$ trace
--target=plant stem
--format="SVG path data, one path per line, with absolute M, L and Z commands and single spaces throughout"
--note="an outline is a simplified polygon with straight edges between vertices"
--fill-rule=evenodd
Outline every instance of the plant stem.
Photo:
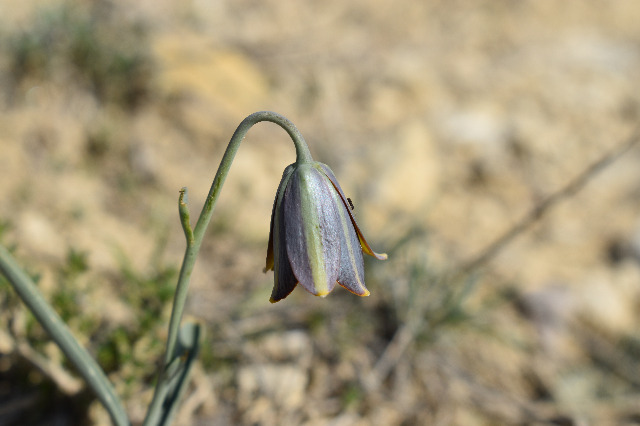
M 186 301 L 190 277 L 207 227 L 210 221 L 218 198 L 240 144 L 251 127 L 258 122 L 267 121 L 275 123 L 281 127 L 289 134 L 296 148 L 296 162 L 300 163 L 313 161 L 307 145 L 302 135 L 292 122 L 283 116 L 274 112 L 262 111 L 251 114 L 242 121 L 232 136 L 224 154 L 193 232 L 188 224 L 188 218 L 185 193 L 187 188 L 182 189 L 179 204 L 181 219 L 187 242 L 183 263 L 180 272 L 170 320 L 166 351 L 162 368 L 159 374 L 154 396 L 144 423 L 147 426 L 156 425 L 161 416 L 160 409 L 167 392 L 167 387 L 165 371 L 167 367 L 176 357 L 176 345 L 182 317 Z
M 79 373 L 94 391 L 96 395 L 108 412 L 114 424 L 124 426 L 130 424 L 126 413 L 111 384 L 103 371 L 96 362 L 74 337 L 64 322 L 43 297 L 35 284 L 31 279 L 17 264 L 15 260 L 5 248 L 0 245 L 0 270 L 42 326 L 74 365 Z

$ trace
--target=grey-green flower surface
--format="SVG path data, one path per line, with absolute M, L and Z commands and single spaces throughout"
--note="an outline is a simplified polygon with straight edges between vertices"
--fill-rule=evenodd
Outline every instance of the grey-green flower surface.
M 313 162 L 293 163 L 286 168 L 276 194 L 273 206 L 265 271 L 274 269 L 274 286 L 270 300 L 274 303 L 285 298 L 299 283 L 309 292 L 317 296 L 326 296 L 338 284 L 357 295 L 367 297 L 370 293 L 364 282 L 363 252 L 382 260 L 387 258 L 386 254 L 375 253 L 366 241 L 355 220 L 346 198 L 331 169 L 323 163 Z

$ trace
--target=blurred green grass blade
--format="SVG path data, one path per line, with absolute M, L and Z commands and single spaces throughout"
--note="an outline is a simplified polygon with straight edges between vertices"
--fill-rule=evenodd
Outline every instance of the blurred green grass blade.
M 167 410 L 159 424 L 163 426 L 170 425 L 180 401 L 185 391 L 189 376 L 193 366 L 194 361 L 197 359 L 201 335 L 201 325 L 193 323 L 186 323 L 181 328 L 175 357 L 181 361 L 178 366 L 177 371 L 170 376 L 168 384 L 168 394 L 171 398 L 166 400 Z
M 188 383 L 188 378 L 199 351 L 201 328 L 200 324 L 186 323 L 180 329 L 173 356 L 166 368 L 159 378 L 162 382 L 158 386 L 146 418 L 144 424 L 154 426 L 166 426 L 170 425 Z
M 126 413 L 111 384 L 104 373 L 95 361 L 73 336 L 71 332 L 61 318 L 46 301 L 40 293 L 35 284 L 25 272 L 21 269 L 6 248 L 0 245 L 0 270 L 42 326 L 74 365 L 79 373 L 94 391 L 101 402 L 109 413 L 115 425 L 124 426 L 130 424 Z

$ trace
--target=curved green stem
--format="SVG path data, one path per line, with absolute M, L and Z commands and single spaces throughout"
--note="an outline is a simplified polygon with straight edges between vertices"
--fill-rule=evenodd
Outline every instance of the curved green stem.
M 307 145 L 303 137 L 293 123 L 283 116 L 274 112 L 266 111 L 261 111 L 250 115 L 243 120 L 238 127 L 232 137 L 224 154 L 195 228 L 195 241 L 200 242 L 212 215 L 213 210 L 223 184 L 227 176 L 233 160 L 236 154 L 240 144 L 249 129 L 255 124 L 262 121 L 269 121 L 279 125 L 287 132 L 293 141 L 296 149 L 296 162 L 299 163 L 313 161 Z
M 96 362 L 78 342 L 74 337 L 64 322 L 43 297 L 35 284 L 30 278 L 17 264 L 14 259 L 4 247 L 0 245 L 0 270 L 42 326 L 74 365 L 79 373 L 94 391 L 98 398 L 109 413 L 114 424 L 124 426 L 130 424 L 126 413 L 111 384 L 103 371 Z
M 186 188 L 182 188 L 179 203 L 180 216 L 187 242 L 183 263 L 180 272 L 170 320 L 167 344 L 163 365 L 159 375 L 153 399 L 148 411 L 144 425 L 156 425 L 162 417 L 161 409 L 168 392 L 166 373 L 167 368 L 178 355 L 176 347 L 182 317 L 186 301 L 190 277 L 207 227 L 210 221 L 218 198 L 240 144 L 251 127 L 258 122 L 267 121 L 277 124 L 289 134 L 296 148 L 296 162 L 301 163 L 313 161 L 307 145 L 302 135 L 292 122 L 283 116 L 274 112 L 262 111 L 250 115 L 241 122 L 231 138 L 215 176 L 211 187 L 193 232 L 189 223 L 186 196 Z

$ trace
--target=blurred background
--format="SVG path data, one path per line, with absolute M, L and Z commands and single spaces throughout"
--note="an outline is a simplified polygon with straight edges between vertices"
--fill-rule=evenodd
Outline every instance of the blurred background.
M 200 358 L 176 424 L 311 425 L 473 425 L 508 424 L 605 425 L 640 424 L 640 148 L 633 149 L 567 193 L 493 252 L 490 247 L 531 212 L 630 137 L 637 126 L 640 108 L 640 3 L 624 1 L 440 1 L 378 0 L 285 2 L 244 0 L 30 1 L 0 2 L 0 242 L 11 250 L 112 379 L 135 425 L 142 421 L 164 345 L 172 295 L 185 243 L 177 212 L 178 190 L 188 186 L 192 220 L 196 219 L 229 138 L 245 115 L 269 109 L 289 117 L 303 133 L 316 160 L 329 164 L 355 206 L 355 216 L 374 250 L 390 254 L 385 263 L 366 258 L 366 281 L 372 296 L 358 299 L 340 287 L 323 300 L 297 288 L 284 302 L 269 304 L 273 274 L 262 274 L 273 198 L 283 169 L 296 158 L 286 133 L 270 122 L 255 125 L 238 152 L 204 243 L 191 283 L 188 317 L 207 328 Z M 108 417 L 4 280 L 0 282 L 0 425 L 109 424 Z

